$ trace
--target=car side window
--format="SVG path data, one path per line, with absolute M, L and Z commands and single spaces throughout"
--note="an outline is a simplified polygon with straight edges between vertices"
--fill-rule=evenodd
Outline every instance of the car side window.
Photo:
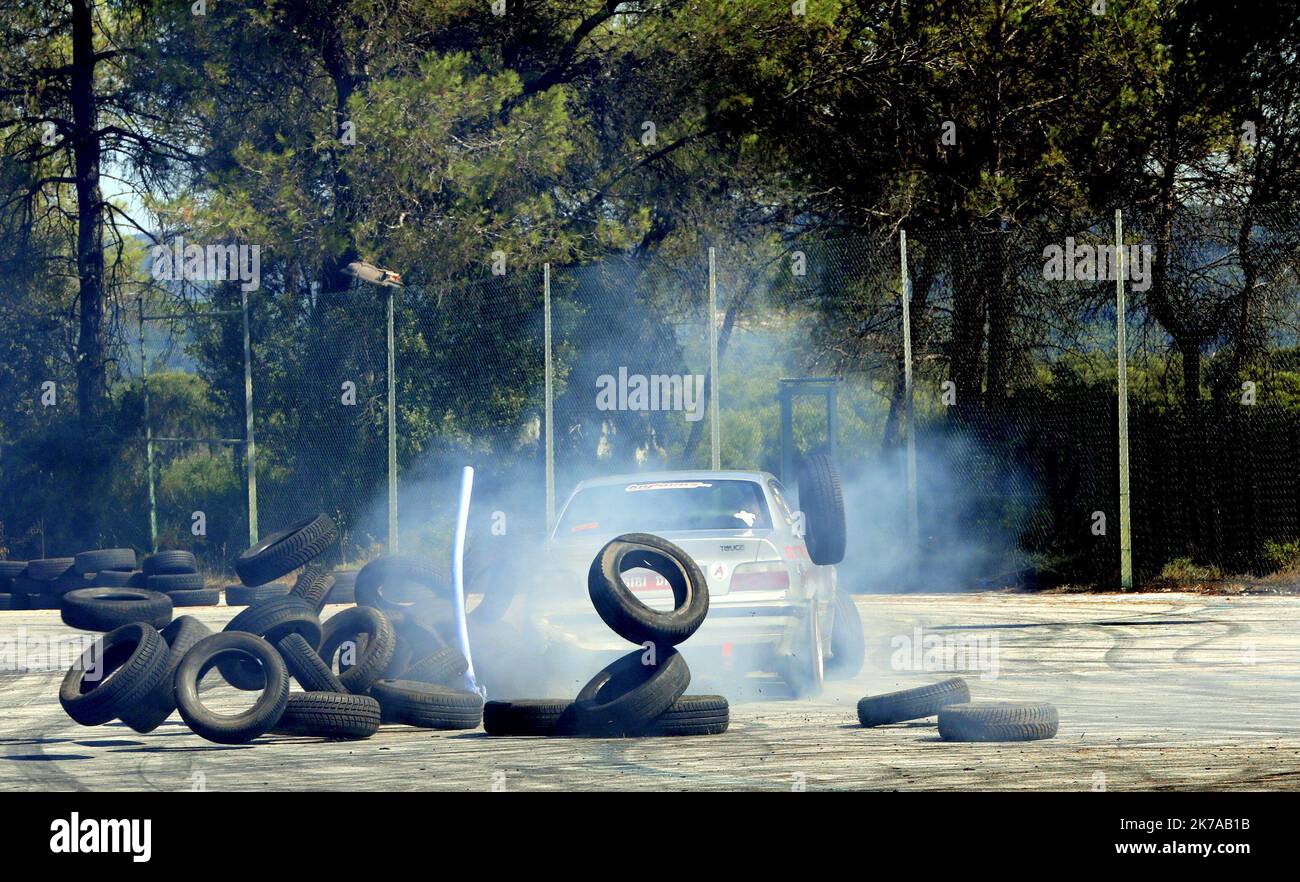
M 779 513 L 789 526 L 794 524 L 795 518 L 786 501 L 783 489 L 777 480 L 770 480 L 768 486 L 776 503 Z

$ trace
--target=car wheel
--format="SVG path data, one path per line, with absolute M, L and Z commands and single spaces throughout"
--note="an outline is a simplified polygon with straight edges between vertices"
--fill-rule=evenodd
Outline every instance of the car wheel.
M 824 647 L 820 622 L 820 617 L 815 614 L 815 603 L 810 605 L 810 611 L 806 621 L 803 625 L 804 634 L 802 639 L 796 644 L 794 652 L 784 660 L 782 676 L 797 698 L 810 698 L 819 695 L 823 691 L 825 676 Z
M 835 603 L 835 612 L 830 641 L 831 655 L 825 666 L 826 678 L 832 680 L 850 679 L 860 672 L 865 662 L 866 644 L 860 616 L 851 594 L 837 588 Z

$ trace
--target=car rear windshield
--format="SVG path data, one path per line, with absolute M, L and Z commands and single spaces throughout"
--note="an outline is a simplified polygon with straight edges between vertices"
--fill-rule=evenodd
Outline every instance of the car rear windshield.
M 564 537 L 599 529 L 600 533 L 657 532 L 680 530 L 769 529 L 771 524 L 761 486 L 752 481 L 740 480 L 711 480 L 705 481 L 637 482 L 625 484 L 593 486 L 580 491 L 571 501 L 558 524 L 556 537 Z

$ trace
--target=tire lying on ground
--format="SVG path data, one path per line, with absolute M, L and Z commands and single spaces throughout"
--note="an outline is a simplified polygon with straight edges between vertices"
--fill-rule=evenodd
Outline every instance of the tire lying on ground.
M 25 573 L 27 578 L 40 582 L 47 582 L 52 581 L 72 570 L 74 565 L 74 558 L 52 558 L 29 561 Z
M 377 700 L 369 696 L 327 691 L 323 692 L 310 691 L 290 695 L 283 715 L 273 731 L 278 734 L 304 735 L 336 739 L 357 739 L 368 738 L 377 732 L 381 721 L 381 707 Z
M 951 678 L 940 682 L 922 687 L 861 698 L 857 705 L 858 717 L 862 726 L 869 727 L 934 716 L 947 706 L 971 701 L 968 685 L 960 678 Z
M 324 606 L 328 597 L 334 586 L 334 577 L 330 572 L 314 565 L 308 565 L 299 576 L 289 593 L 294 596 L 300 597 L 312 604 L 318 614 Z
M 165 550 L 156 552 L 145 558 L 142 564 L 142 570 L 147 576 L 192 573 L 197 571 L 197 560 L 192 552 L 180 550 Z
M 859 613 L 852 595 L 840 588 L 836 588 L 835 613 L 830 642 L 831 658 L 825 662 L 825 678 L 832 680 L 850 679 L 860 672 L 865 662 L 866 652 L 866 641 Z
M 106 587 L 102 588 L 87 588 L 71 591 L 63 595 L 60 606 L 63 623 L 75 628 L 93 631 L 109 631 L 134 622 L 144 622 L 157 629 L 165 626 L 172 620 L 173 602 L 167 595 L 142 589 Z
M 126 548 L 114 548 L 88 551 L 77 554 L 74 559 L 74 570 L 79 574 L 84 575 L 109 571 L 133 571 L 136 567 L 136 555 L 134 549 Z
M 273 598 L 287 596 L 291 590 L 291 586 L 283 583 L 271 583 L 266 585 L 251 587 L 240 585 L 229 585 L 224 588 L 225 599 L 228 606 L 250 606 Z
M 251 741 L 272 730 L 280 721 L 288 701 L 289 689 L 288 673 L 283 661 L 274 647 L 259 636 L 242 631 L 227 631 L 205 637 L 192 647 L 183 659 L 175 674 L 175 699 L 182 718 L 195 733 L 208 740 L 224 744 L 239 744 Z M 208 709 L 200 700 L 198 686 L 204 675 L 214 667 L 235 659 L 251 661 L 261 668 L 263 684 L 261 693 L 251 707 L 240 713 L 231 715 L 219 714 Z
M 682 695 L 665 711 L 636 733 L 643 736 L 665 736 L 676 737 L 700 735 L 713 735 L 725 733 L 729 726 L 729 704 L 725 697 L 718 695 Z
M 565 699 L 527 699 L 511 701 L 488 701 L 483 708 L 482 721 L 485 733 L 495 736 L 551 736 L 572 734 L 575 730 L 573 715 L 573 701 Z
M 446 729 L 472 729 L 478 727 L 482 719 L 483 701 L 479 694 L 438 685 L 402 680 L 380 680 L 371 687 L 371 695 L 379 702 L 384 722 L 392 722 L 423 728 Z
M 584 686 L 574 701 L 573 717 L 577 734 L 598 737 L 616 737 L 637 733 L 670 708 L 674 701 L 683 695 L 690 682 L 690 672 L 683 657 L 676 651 L 671 649 L 660 653 L 655 665 L 643 665 L 643 650 L 637 650 L 622 657 L 603 669 Z
M 1059 718 L 1056 708 L 1052 704 L 1021 702 L 976 702 L 949 705 L 940 710 L 938 724 L 940 737 L 948 741 L 983 742 L 1028 741 L 1052 738 L 1058 732 Z
M 224 632 L 244 632 L 263 637 L 270 643 L 275 644 L 291 633 L 298 633 L 313 649 L 321 644 L 322 627 L 315 610 L 308 602 L 299 597 L 285 596 L 271 599 L 247 608 L 234 617 L 224 628 Z M 231 686 L 248 691 L 253 691 L 263 688 L 261 672 L 245 658 L 232 655 L 219 664 L 221 674 Z
M 464 675 L 468 669 L 468 662 L 460 651 L 454 647 L 447 646 L 439 649 L 407 667 L 400 675 L 402 679 L 428 683 L 450 685 Z
M 332 670 L 335 658 L 343 650 L 339 662 L 339 680 L 348 691 L 357 694 L 368 692 L 388 669 L 395 651 L 397 639 L 392 623 L 381 611 L 368 607 L 353 607 L 334 615 L 324 623 L 319 655 Z
M 166 574 L 151 575 L 147 577 L 147 585 L 150 590 L 166 593 L 202 590 L 205 586 L 204 577 L 198 573 L 174 573 Z
M 93 587 L 119 587 L 148 588 L 148 578 L 142 571 L 133 571 L 105 570 L 95 573 Z
M 244 584 L 250 586 L 262 585 L 306 565 L 319 556 L 333 543 L 337 536 L 337 527 L 328 515 L 322 513 L 271 534 L 241 554 L 235 563 L 235 570 Z
M 677 645 L 688 639 L 704 622 L 709 606 L 709 595 L 704 576 L 695 561 L 683 550 L 662 538 L 647 534 L 631 533 L 617 537 L 606 544 L 594 558 L 588 574 L 589 595 L 599 615 L 613 631 L 633 643 L 651 642 L 661 649 Z M 662 612 L 650 608 L 637 599 L 622 578 L 622 571 L 638 567 L 648 569 L 662 576 L 670 583 L 676 605 L 672 611 Z
M 82 654 L 65 675 L 59 690 L 60 704 L 73 720 L 84 726 L 102 725 L 135 707 L 156 689 L 167 673 L 169 651 L 165 641 L 156 629 L 144 622 L 124 625 L 104 635 Z
M 801 462 L 798 472 L 799 507 L 804 516 L 806 546 L 811 560 L 817 565 L 833 565 L 843 561 L 846 545 L 846 521 L 840 477 L 837 465 L 831 455 L 822 453 L 806 456 Z
M 358 571 L 336 571 L 332 574 L 334 578 L 334 584 L 326 600 L 326 604 L 355 604 L 355 584 Z
M 206 625 L 192 616 L 182 616 L 175 619 L 159 632 L 168 646 L 168 659 L 165 674 L 156 687 L 135 706 L 126 710 L 120 715 L 123 722 L 137 732 L 146 733 L 153 731 L 176 710 L 175 691 L 175 672 L 186 654 L 197 642 L 213 633 Z
M 167 595 L 172 601 L 174 607 L 217 606 L 220 601 L 220 589 L 210 589 L 179 591 L 170 591 Z
M 306 692 L 317 693 L 327 692 L 342 693 L 347 691 L 330 667 L 307 642 L 299 633 L 291 633 L 279 640 L 276 645 L 291 675 Z

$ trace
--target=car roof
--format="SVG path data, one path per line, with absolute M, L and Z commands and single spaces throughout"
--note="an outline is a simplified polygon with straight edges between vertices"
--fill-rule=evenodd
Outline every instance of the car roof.
M 776 479 L 772 474 L 759 470 L 666 470 L 661 471 L 628 473 L 584 480 L 578 483 L 574 489 L 575 493 L 588 487 L 605 486 L 635 483 L 724 480 L 744 480 L 761 483 Z

